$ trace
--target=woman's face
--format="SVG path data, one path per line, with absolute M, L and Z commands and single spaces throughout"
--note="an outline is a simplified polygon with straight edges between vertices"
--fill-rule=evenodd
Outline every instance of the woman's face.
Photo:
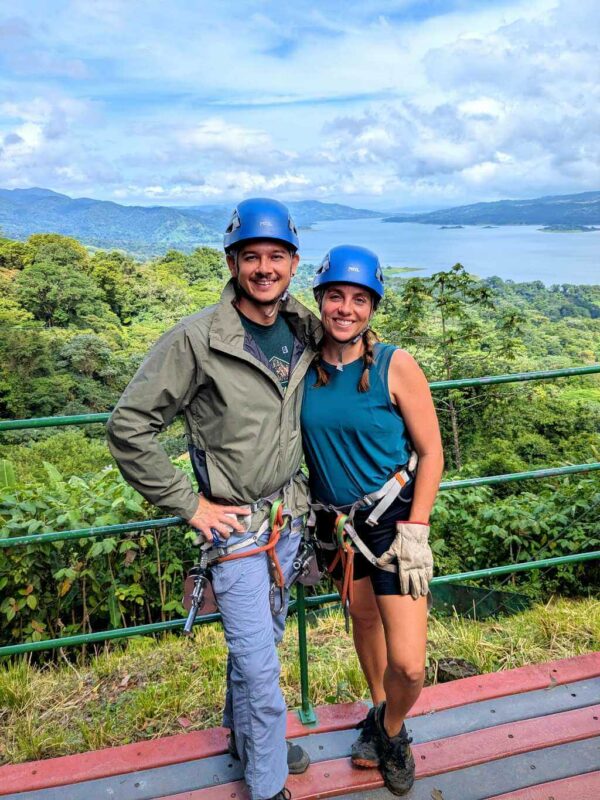
M 321 319 L 325 333 L 337 341 L 342 342 L 350 341 L 366 328 L 372 312 L 372 298 L 370 292 L 366 289 L 348 284 L 334 284 L 325 289 L 321 306 Z

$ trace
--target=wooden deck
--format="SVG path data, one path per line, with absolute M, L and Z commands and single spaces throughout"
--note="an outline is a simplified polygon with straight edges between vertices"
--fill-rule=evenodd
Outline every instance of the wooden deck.
M 600 652 L 576 658 L 484 675 L 426 688 L 406 723 L 412 738 L 418 779 L 406 800 L 600 800 Z M 239 764 L 226 754 L 225 729 L 219 728 L 60 758 L 0 767 L 0 797 L 23 800 L 248 800 Z M 336 796 L 356 800 L 388 800 L 391 796 L 384 788 L 379 771 L 353 769 L 347 754 L 356 735 L 354 726 L 367 712 L 363 703 L 317 708 L 318 725 L 310 728 L 303 727 L 294 713 L 288 715 L 288 737 L 300 742 L 313 761 L 305 775 L 289 777 L 287 785 L 294 800 L 309 800 Z

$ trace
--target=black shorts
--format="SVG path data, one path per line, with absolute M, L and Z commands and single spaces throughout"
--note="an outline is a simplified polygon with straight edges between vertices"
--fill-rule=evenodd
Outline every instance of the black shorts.
M 407 520 L 410 515 L 412 497 L 408 500 L 397 498 L 381 517 L 377 526 L 371 527 L 364 522 L 373 508 L 356 512 L 354 518 L 354 527 L 358 535 L 375 556 L 381 556 L 390 546 L 396 535 L 396 520 Z M 355 552 L 354 561 L 354 581 L 370 576 L 375 595 L 401 595 L 398 572 L 388 572 L 373 565 L 359 552 Z M 316 532 L 318 540 L 331 543 L 337 543 L 334 527 L 336 513 L 320 511 L 317 514 Z M 336 556 L 337 549 L 328 549 L 318 548 L 317 553 L 321 569 L 327 569 Z M 336 581 L 342 581 L 343 573 L 341 563 L 338 562 L 330 574 Z

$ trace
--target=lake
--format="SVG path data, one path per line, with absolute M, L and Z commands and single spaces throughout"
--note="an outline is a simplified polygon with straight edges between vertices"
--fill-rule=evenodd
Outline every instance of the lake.
M 312 229 L 300 231 L 302 261 L 318 264 L 329 247 L 345 243 L 361 245 L 376 251 L 385 266 L 414 268 L 420 270 L 413 274 L 426 276 L 459 262 L 470 272 L 481 277 L 497 276 L 519 282 L 539 280 L 547 285 L 564 283 L 581 284 L 600 284 L 600 232 L 541 232 L 538 226 L 504 226 L 489 228 L 478 226 L 466 226 L 460 229 L 442 229 L 438 226 L 409 223 L 382 223 L 380 219 L 340 220 L 313 224 Z

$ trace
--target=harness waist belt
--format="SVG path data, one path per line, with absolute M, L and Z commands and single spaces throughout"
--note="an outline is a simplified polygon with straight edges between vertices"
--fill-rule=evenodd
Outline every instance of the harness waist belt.
M 316 521 L 316 511 L 328 511 L 337 514 L 336 524 L 343 517 L 343 531 L 351 540 L 355 548 L 373 565 L 385 571 L 396 572 L 398 568 L 391 564 L 381 565 L 377 563 L 377 558 L 358 535 L 354 527 L 353 521 L 356 511 L 374 506 L 366 520 L 367 524 L 372 527 L 378 525 L 380 517 L 388 510 L 403 488 L 413 477 L 418 461 L 418 454 L 412 450 L 409 462 L 395 473 L 381 488 L 373 492 L 366 494 L 349 507 L 339 507 L 318 502 L 310 504 L 310 512 L 307 526 L 315 527 Z M 318 545 L 323 549 L 340 549 L 344 546 L 341 541 L 337 544 L 323 541 L 318 538 Z M 339 529 L 338 540 L 340 540 Z

